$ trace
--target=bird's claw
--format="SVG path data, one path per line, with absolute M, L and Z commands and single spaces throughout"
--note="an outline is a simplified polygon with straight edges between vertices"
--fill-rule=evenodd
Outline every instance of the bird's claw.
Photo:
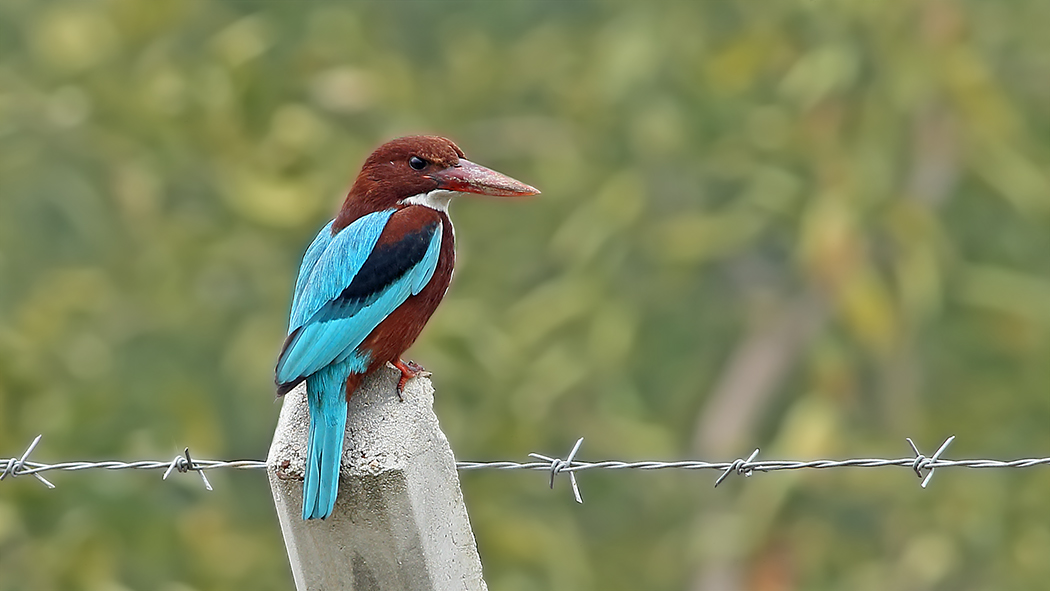
M 401 361 L 406 367 L 416 374 L 429 373 L 421 365 L 411 360 L 406 361 Z
M 398 382 L 396 390 L 399 400 L 403 402 L 403 391 L 408 381 L 418 376 L 430 377 L 432 374 L 420 365 L 410 360 L 406 362 L 398 358 L 399 361 L 387 364 L 401 372 L 401 376 Z

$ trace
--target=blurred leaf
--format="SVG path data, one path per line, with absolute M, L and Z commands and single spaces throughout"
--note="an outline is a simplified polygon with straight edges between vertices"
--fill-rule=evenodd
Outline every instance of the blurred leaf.
M 1017 315 L 1027 320 L 1050 325 L 1050 279 L 985 265 L 970 265 L 962 270 L 959 288 L 956 294 L 960 301 L 971 305 L 989 309 L 1006 314 Z

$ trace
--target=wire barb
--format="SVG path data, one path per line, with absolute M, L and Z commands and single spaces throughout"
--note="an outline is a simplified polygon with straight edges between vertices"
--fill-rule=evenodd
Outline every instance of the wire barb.
M 192 470 L 198 472 L 202 479 L 206 489 L 211 492 L 213 489 L 202 468 L 194 465 L 194 463 L 190 456 L 189 449 L 187 446 L 182 455 L 176 455 L 169 465 L 162 478 L 165 481 L 173 470 L 177 470 L 181 473 L 185 473 Z
M 0 481 L 9 475 L 13 478 L 18 476 L 23 473 L 25 464 L 28 457 L 38 444 L 42 438 L 42 434 L 39 434 L 31 443 L 20 458 L 12 458 L 8 460 L 2 473 L 0 473 Z M 56 486 L 41 475 L 35 472 L 27 472 L 36 478 L 50 489 L 56 488 Z
M 572 463 L 583 442 L 584 438 L 580 437 L 576 442 L 570 453 L 565 460 L 545 456 L 535 453 L 530 453 L 529 456 L 534 458 L 543 460 L 550 463 L 550 488 L 553 489 L 555 478 L 561 471 L 565 470 L 568 474 L 576 502 L 582 504 L 583 502 L 582 498 L 574 472 L 572 470 Z
M 714 483 L 715 488 L 731 473 L 734 471 L 738 474 L 742 474 L 746 477 L 750 477 L 753 473 L 753 469 L 751 465 L 759 453 L 759 448 L 756 448 L 746 461 L 739 458 L 735 460 L 728 466 Z
M 918 477 L 923 479 L 920 486 L 925 489 L 930 481 L 941 455 L 954 440 L 956 436 L 952 435 L 945 440 L 932 457 L 928 458 L 921 454 L 911 438 L 905 438 L 916 456 L 912 466 L 912 468 Z M 922 472 L 925 469 L 929 471 L 924 478 Z

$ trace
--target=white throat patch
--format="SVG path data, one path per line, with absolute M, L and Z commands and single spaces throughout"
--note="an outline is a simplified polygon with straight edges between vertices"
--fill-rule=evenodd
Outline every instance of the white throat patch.
M 427 193 L 419 194 L 401 200 L 400 203 L 406 205 L 421 205 L 447 214 L 449 205 L 451 200 L 457 193 L 452 191 L 438 189 Z

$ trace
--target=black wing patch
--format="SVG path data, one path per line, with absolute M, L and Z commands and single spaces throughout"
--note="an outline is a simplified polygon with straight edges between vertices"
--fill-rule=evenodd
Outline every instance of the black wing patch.
M 435 221 L 416 231 L 408 233 L 398 241 L 379 245 L 370 254 L 350 284 L 333 300 L 318 311 L 313 321 L 325 321 L 350 317 L 376 300 L 382 293 L 384 289 L 396 281 L 423 259 L 440 222 Z

